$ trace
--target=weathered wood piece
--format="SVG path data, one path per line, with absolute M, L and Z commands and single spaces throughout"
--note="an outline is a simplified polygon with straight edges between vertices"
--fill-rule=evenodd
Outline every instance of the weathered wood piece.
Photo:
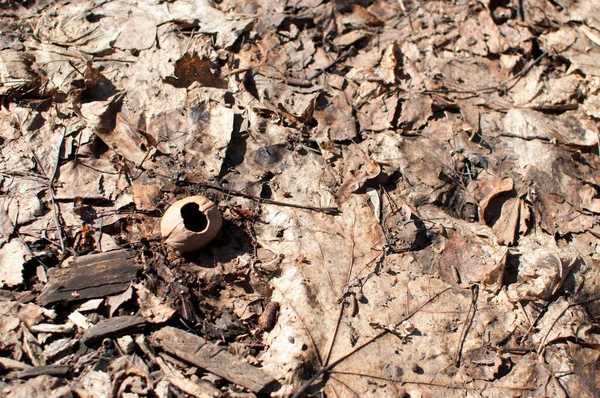
M 108 337 L 118 337 L 125 334 L 141 330 L 146 326 L 146 322 L 143 318 L 136 316 L 122 316 L 104 320 L 93 326 L 83 333 L 82 342 L 86 343 L 102 339 Z
M 105 253 L 88 255 L 76 258 L 68 268 L 55 268 L 49 276 L 49 282 L 38 297 L 37 302 L 41 305 L 63 301 L 70 301 L 103 297 L 120 293 L 127 289 L 137 273 L 142 267 L 131 260 L 134 253 L 127 250 L 119 250 Z
M 33 332 L 38 333 L 64 334 L 69 334 L 75 332 L 75 325 L 71 322 L 63 324 L 53 324 L 43 323 L 31 326 L 30 330 Z
M 244 362 L 238 357 L 230 353 L 224 348 L 211 343 L 200 337 L 172 327 L 167 326 L 153 333 L 150 340 L 152 344 L 177 357 L 198 367 L 206 370 L 256 393 L 276 390 L 280 386 L 272 377 L 261 369 Z
M 43 355 L 45 359 L 46 363 L 51 362 L 70 354 L 74 351 L 76 344 L 77 346 L 78 340 L 76 339 L 64 338 L 55 341 L 49 344 L 44 348 Z
M 10 379 L 19 379 L 35 377 L 42 375 L 59 376 L 66 376 L 69 371 L 70 367 L 67 365 L 50 365 L 46 366 L 38 366 L 26 368 L 22 370 L 18 371 L 10 372 L 6 377 Z
M 27 368 L 31 368 L 32 366 L 16 360 L 14 360 L 10 358 L 4 357 L 0 357 L 0 369 L 3 370 L 23 370 Z

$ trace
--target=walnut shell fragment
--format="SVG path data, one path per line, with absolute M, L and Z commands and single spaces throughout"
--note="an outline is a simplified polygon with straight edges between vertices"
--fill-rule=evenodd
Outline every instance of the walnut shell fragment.
M 171 205 L 164 214 L 161 221 L 161 233 L 166 243 L 175 249 L 184 252 L 194 251 L 205 246 L 216 237 L 222 225 L 222 216 L 216 205 L 204 196 L 192 196 L 178 201 Z

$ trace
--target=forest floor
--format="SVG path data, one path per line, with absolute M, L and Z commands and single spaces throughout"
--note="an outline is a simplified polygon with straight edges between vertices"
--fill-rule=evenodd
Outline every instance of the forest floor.
M 2 0 L 0 10 L 0 397 L 250 397 L 254 396 L 401 397 L 592 397 L 600 390 L 600 260 L 600 170 L 598 121 L 600 117 L 600 2 L 593 0 L 359 0 L 138 0 L 26 1 Z M 160 233 L 161 217 L 174 201 L 199 194 L 213 201 L 224 218 L 219 234 L 205 248 L 183 254 L 167 245 Z

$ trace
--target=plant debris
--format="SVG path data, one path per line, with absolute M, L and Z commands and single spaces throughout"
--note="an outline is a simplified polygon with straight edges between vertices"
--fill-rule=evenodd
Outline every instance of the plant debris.
M 600 130 L 600 4 L 592 0 L 541 1 L 296 0 L 280 1 L 202 0 L 49 2 L 43 1 L 4 1 L 0 18 L 0 336 L 0 396 L 25 397 L 318 396 L 591 396 L 597 389 L 600 235 Z M 161 235 L 161 219 L 171 203 L 200 195 L 222 214 L 222 224 L 201 244 L 182 253 L 170 247 Z

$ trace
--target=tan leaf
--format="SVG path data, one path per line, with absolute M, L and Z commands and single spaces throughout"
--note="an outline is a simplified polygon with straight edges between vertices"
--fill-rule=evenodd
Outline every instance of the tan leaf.
M 475 191 L 473 195 L 479 206 L 479 219 L 481 223 L 485 223 L 485 219 L 484 216 L 490 201 L 496 196 L 504 192 L 507 192 L 512 190 L 514 186 L 514 181 L 510 178 L 496 178 L 494 179 L 477 181 L 474 187 L 470 187 L 470 189 Z
M 498 243 L 501 244 L 512 245 L 515 241 L 520 223 L 520 217 L 521 199 L 511 198 L 503 203 L 500 218 L 495 223 L 492 228 L 498 239 Z
M 156 209 L 157 202 L 160 197 L 161 189 L 158 185 L 154 184 L 146 184 L 132 183 L 133 193 L 133 199 L 137 209 L 144 210 L 152 210 Z
M 362 187 L 368 180 L 376 177 L 380 174 L 381 170 L 380 166 L 375 162 L 369 158 L 367 154 L 359 148 L 353 145 L 345 158 L 345 172 L 346 176 L 342 185 L 336 194 L 338 198 L 342 203 L 349 199 L 350 195 L 355 191 Z
M 138 302 L 142 316 L 149 322 L 154 323 L 159 323 L 166 322 L 175 312 L 176 310 L 165 304 L 156 296 L 141 284 L 134 284 L 138 298 Z
M 358 16 L 370 25 L 375 26 L 382 26 L 384 23 L 372 14 L 366 9 L 360 5 L 358 4 L 352 4 L 352 11 Z

